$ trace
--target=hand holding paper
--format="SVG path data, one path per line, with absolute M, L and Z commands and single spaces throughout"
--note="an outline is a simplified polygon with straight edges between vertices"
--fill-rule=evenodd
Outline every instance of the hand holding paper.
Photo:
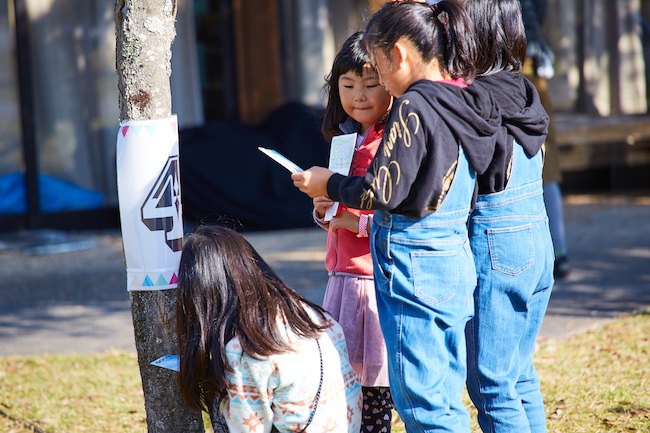
M 313 199 L 314 208 L 319 218 L 322 219 L 327 209 L 332 206 L 333 202 L 329 197 L 325 196 L 318 196 Z
M 302 192 L 312 198 L 327 195 L 327 183 L 333 172 L 330 170 L 323 167 L 314 166 L 307 170 L 300 172 L 294 173 L 290 176 L 295 186 Z
M 344 229 L 349 231 L 353 233 L 358 233 L 359 229 L 359 218 L 358 216 L 347 211 L 343 211 L 332 218 L 329 226 L 329 230 L 333 232 L 337 236 L 339 229 Z

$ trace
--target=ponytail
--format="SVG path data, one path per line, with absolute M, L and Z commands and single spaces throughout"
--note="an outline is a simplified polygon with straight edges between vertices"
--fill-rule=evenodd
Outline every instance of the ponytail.
M 439 45 L 443 54 L 441 60 L 447 71 L 454 78 L 464 78 L 467 83 L 471 82 L 477 74 L 475 65 L 477 54 L 477 50 L 472 23 L 464 8 L 457 2 L 444 0 L 430 6 L 436 22 L 440 29 L 438 33 Z
M 443 0 L 430 6 L 422 2 L 404 1 L 387 3 L 373 15 L 367 26 L 364 41 L 369 53 L 378 48 L 388 52 L 399 38 L 404 37 L 413 43 L 426 64 L 436 58 L 443 69 L 453 78 L 462 78 L 469 83 L 473 80 L 476 74 L 475 64 L 477 52 L 472 22 L 461 4 L 454 0 Z

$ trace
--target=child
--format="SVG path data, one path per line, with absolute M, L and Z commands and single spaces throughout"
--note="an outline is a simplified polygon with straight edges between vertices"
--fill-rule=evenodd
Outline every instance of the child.
M 177 328 L 180 358 L 179 388 L 188 405 L 196 410 L 208 410 L 221 400 L 221 409 L 230 431 L 241 432 L 253 429 L 258 432 L 325 431 L 326 427 L 337 431 L 355 433 L 359 431 L 361 414 L 361 390 L 356 376 L 348 361 L 342 329 L 329 315 L 281 282 L 261 260 L 251 245 L 238 233 L 227 228 L 203 226 L 185 238 L 179 271 L 177 314 Z
M 479 425 L 484 432 L 546 432 L 546 419 L 539 381 L 532 361 L 536 340 L 549 299 L 553 283 L 553 249 L 544 202 L 542 182 L 543 147 L 549 120 L 534 86 L 520 74 L 526 51 L 526 40 L 518 0 L 465 0 L 465 5 L 474 23 L 480 54 L 476 69 L 479 74 L 473 86 L 482 86 L 491 90 L 500 108 L 504 125 L 493 161 L 486 173 L 478 177 L 479 192 L 474 210 L 470 217 L 469 236 L 478 275 L 478 284 L 474 294 L 475 308 L 474 318 L 467 325 L 468 371 L 467 387 L 470 397 L 477 408 Z
M 484 172 L 491 160 L 500 119 L 487 91 L 467 88 L 474 75 L 475 45 L 472 25 L 462 6 L 454 1 L 444 0 L 434 5 L 407 1 L 386 4 L 371 18 L 363 38 L 385 87 L 396 98 L 390 111 L 381 145 L 364 177 L 342 176 L 318 166 L 292 176 L 295 186 L 312 197 L 324 194 L 351 207 L 375 210 L 370 237 L 379 316 L 388 351 L 390 388 L 395 407 L 409 431 L 427 431 L 454 432 L 469 431 L 469 417 L 461 398 L 466 376 L 465 325 L 473 313 L 472 293 L 476 284 L 476 275 L 468 240 L 466 224 L 475 187 L 475 171 Z
M 328 229 L 326 266 L 330 276 L 322 305 L 341 325 L 344 331 L 351 363 L 360 380 L 363 392 L 362 432 L 391 432 L 392 406 L 389 389 L 386 350 L 378 318 L 368 234 L 368 227 L 372 219 L 372 211 L 362 211 L 347 208 L 341 203 L 336 214 L 329 223 L 323 220 L 324 213 L 333 202 L 326 196 L 314 198 L 314 217 L 319 226 Z M 323 133 L 327 140 L 342 133 L 357 133 L 357 144 L 350 170 L 350 175 L 364 175 L 380 143 L 386 116 L 390 107 L 391 97 L 380 84 L 361 43 L 363 32 L 357 32 L 348 38 L 335 58 L 325 86 L 328 96 L 328 101 L 323 124 Z

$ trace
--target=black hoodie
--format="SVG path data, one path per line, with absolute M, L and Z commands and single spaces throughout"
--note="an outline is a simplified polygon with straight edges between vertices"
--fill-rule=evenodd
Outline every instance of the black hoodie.
M 502 127 L 497 136 L 496 146 L 493 159 L 485 173 L 478 175 L 479 194 L 487 194 L 502 191 L 506 187 L 508 179 L 508 170 L 513 152 L 513 138 L 521 146 L 529 157 L 536 155 L 540 150 L 546 139 L 549 122 L 549 117 L 542 104 L 538 93 L 532 83 L 519 73 L 502 71 L 492 75 L 478 77 L 470 87 L 482 87 L 490 91 L 499 107 L 502 118 Z
M 460 87 L 450 83 L 421 80 L 412 84 L 403 95 L 394 102 L 387 120 L 382 142 L 365 176 L 357 177 L 334 174 L 328 182 L 327 189 L 329 197 L 352 208 L 384 210 L 411 217 L 421 218 L 435 211 L 444 198 L 451 184 L 457 161 L 460 143 L 471 165 L 477 173 L 485 173 L 493 159 L 496 137 L 501 125 L 500 113 L 489 91 L 483 86 Z

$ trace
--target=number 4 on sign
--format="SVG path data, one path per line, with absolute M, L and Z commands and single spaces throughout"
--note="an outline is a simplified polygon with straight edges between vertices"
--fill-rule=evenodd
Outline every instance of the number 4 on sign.
M 181 250 L 182 244 L 183 230 L 181 220 L 181 210 L 179 164 L 178 155 L 170 156 L 164 168 L 153 186 L 141 208 L 141 221 L 152 231 L 164 231 L 165 235 L 165 242 L 172 251 L 176 252 Z

